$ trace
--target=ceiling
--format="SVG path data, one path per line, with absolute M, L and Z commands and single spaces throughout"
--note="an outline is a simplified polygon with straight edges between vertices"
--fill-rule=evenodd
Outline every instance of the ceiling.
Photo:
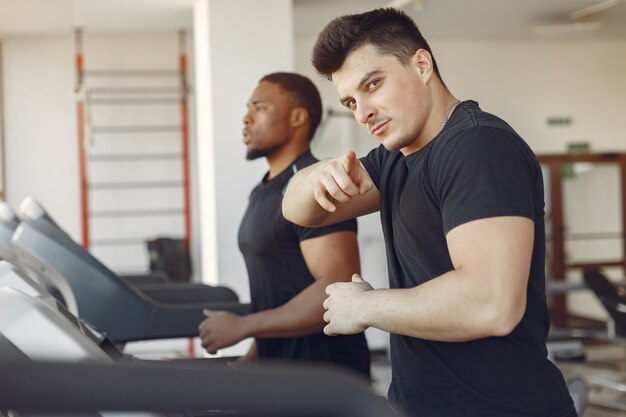
M 519 40 L 556 37 L 599 39 L 617 39 L 626 40 L 626 0 L 396 0 L 396 3 L 405 3 L 400 7 L 414 18 L 427 38 L 449 39 Z M 63 33 L 69 32 L 76 26 L 82 26 L 91 31 L 121 32 L 132 31 L 142 32 L 175 30 L 192 27 L 192 11 L 194 0 L 0 0 L 0 36 Z M 296 36 L 315 36 L 333 18 L 342 14 L 355 13 L 389 5 L 392 0 L 294 0 L 294 24 Z M 568 13 L 602 3 L 613 6 L 589 16 L 576 20 L 579 29 L 590 28 L 594 30 L 574 30 L 568 19 Z M 538 33 L 542 26 L 545 32 Z
M 75 27 L 80 26 L 94 32 L 160 32 L 192 27 L 192 11 L 194 0 L 0 0 L 0 36 L 55 34 L 72 32 Z
M 410 0 L 394 2 L 405 4 L 400 8 L 413 18 L 427 38 L 448 39 L 525 40 L 540 37 L 569 37 L 599 39 L 626 39 L 626 0 L 608 0 L 613 6 L 605 10 L 576 21 L 578 23 L 600 22 L 594 30 L 573 30 L 572 25 L 563 26 L 563 23 L 573 23 L 567 18 L 568 13 L 602 3 L 607 0 Z M 348 13 L 357 13 L 389 5 L 392 1 L 376 0 L 294 0 L 296 34 L 300 36 L 314 36 L 334 17 Z

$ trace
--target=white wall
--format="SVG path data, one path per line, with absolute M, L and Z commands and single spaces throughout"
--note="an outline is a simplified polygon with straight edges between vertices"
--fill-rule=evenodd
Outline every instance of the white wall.
M 205 19 L 208 25 L 207 33 L 196 32 L 196 48 L 207 48 L 208 56 L 201 58 L 198 51 L 196 77 L 198 105 L 198 159 L 200 179 L 203 247 L 203 263 L 210 270 L 217 268 L 212 263 L 217 262 L 218 281 L 234 288 L 242 300 L 249 300 L 249 287 L 246 269 L 237 244 L 238 227 L 247 204 L 248 196 L 254 185 L 260 181 L 268 166 L 263 159 L 251 162 L 245 161 L 245 148 L 242 142 L 243 119 L 248 99 L 262 76 L 270 72 L 293 70 L 292 4 L 290 0 L 270 0 L 259 2 L 241 0 L 227 1 L 201 0 L 196 3 L 195 13 L 208 14 L 196 18 Z M 216 277 L 204 276 L 204 280 L 211 282 Z
M 536 153 L 567 152 L 567 142 L 589 141 L 592 151 L 626 151 L 624 136 L 626 129 L 626 120 L 623 116 L 623 97 L 626 92 L 626 42 L 579 41 L 527 42 L 472 42 L 432 41 L 431 44 L 446 83 L 453 93 L 462 99 L 477 99 L 484 110 L 492 112 L 507 120 L 525 139 Z M 545 120 L 551 116 L 569 116 L 574 122 L 567 127 L 549 127 Z
M 75 105 L 73 97 L 74 81 L 73 56 L 73 42 L 70 34 L 56 36 L 7 38 L 3 40 L 3 70 L 6 167 L 6 191 L 7 201 L 16 208 L 24 197 L 31 195 L 39 199 L 62 226 L 76 239 L 80 234 L 78 190 L 79 186 L 78 173 Z
M 4 153 L 4 135 L 3 116 L 4 118 L 3 101 L 4 94 L 3 91 L 3 85 L 2 81 L 3 77 L 2 71 L 3 67 L 2 62 L 3 53 L 2 48 L 2 42 L 0 39 L 0 200 L 5 201 L 5 189 L 4 178 L 5 174 Z
M 82 241 L 79 195 L 77 124 L 75 96 L 74 37 L 68 34 L 53 36 L 14 36 L 4 40 L 4 73 L 7 161 L 7 201 L 16 208 L 24 197 L 33 196 L 41 201 L 51 214 L 76 241 Z M 91 218 L 90 227 L 93 254 L 112 269 L 121 272 L 138 272 L 148 270 L 148 258 L 144 240 L 163 235 L 180 237 L 184 234 L 181 214 L 157 217 L 147 216 L 115 218 Z M 145 34 L 91 34 L 86 32 L 82 42 L 86 70 L 176 70 L 178 63 L 178 38 L 176 32 Z M 94 105 L 89 108 L 90 127 L 134 125 L 180 124 L 180 104 L 174 103 L 154 105 Z M 129 182 L 141 180 L 180 181 L 182 174 L 180 161 L 139 161 L 95 162 L 88 163 L 90 182 Z M 89 138 L 90 153 L 94 155 L 113 154 L 142 154 L 180 151 L 180 133 L 175 132 L 139 134 L 118 134 L 92 133 Z M 90 211 L 121 210 L 136 210 L 148 207 L 169 208 L 182 208 L 182 189 L 147 189 L 90 191 Z M 175 75 L 170 77 L 86 77 L 86 87 L 178 87 L 178 79 Z M 137 243 L 112 246 L 93 244 L 93 240 L 120 239 L 136 239 Z M 118 98 L 122 96 L 109 95 L 100 97 Z M 196 247 L 199 238 L 192 235 Z

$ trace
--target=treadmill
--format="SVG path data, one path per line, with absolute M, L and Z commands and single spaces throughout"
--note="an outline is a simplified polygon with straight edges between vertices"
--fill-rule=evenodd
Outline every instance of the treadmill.
M 19 224 L 19 220 L 9 205 L 5 202 L 0 202 L 0 258 L 13 264 L 16 259 L 14 252 L 10 247 L 11 238 L 15 230 Z
M 205 318 L 202 309 L 223 310 L 242 315 L 251 312 L 250 304 L 239 304 L 236 294 L 228 288 L 188 284 L 171 284 L 174 296 L 164 289 L 154 292 L 130 285 L 105 266 L 78 244 L 58 226 L 34 199 L 25 199 L 21 206 L 22 220 L 12 237 L 11 241 L 19 266 L 36 277 L 46 286 L 67 286 L 73 295 L 76 306 L 77 315 L 100 331 L 105 332 L 114 343 L 123 343 L 134 341 L 197 336 L 197 326 Z M 191 294 L 189 300 L 184 294 Z
M 0 257 L 3 261 L 2 272 L 5 282 L 11 281 L 13 286 L 19 285 L 23 288 L 32 287 L 32 280 L 44 287 L 36 290 L 40 292 L 43 288 L 44 293 L 49 294 L 65 304 L 74 314 L 78 314 L 75 300 L 71 289 L 63 279 L 55 280 L 55 285 L 51 282 L 41 282 L 37 275 L 36 271 L 30 271 L 23 267 L 19 267 L 19 262 L 12 243 L 12 236 L 19 225 L 20 221 L 11 207 L 5 202 L 0 202 Z M 31 295 L 34 290 L 31 288 Z M 12 273 L 8 271 L 12 269 Z
M 77 363 L 90 363 L 113 364 L 119 362 L 128 361 L 128 356 L 122 355 L 116 347 L 101 336 L 94 333 L 74 316 L 61 304 L 51 296 L 31 296 L 13 288 L 0 287 L 0 363 L 6 362 L 30 365 L 36 362 Z M 121 413 L 91 411 L 72 414 L 73 417 L 122 417 Z M 43 417 L 42 414 L 28 410 L 22 412 L 13 411 L 7 415 L 19 417 Z M 122 414 L 131 417 L 165 417 L 165 414 L 138 412 Z M 7 407 L 0 400 L 0 417 Z M 51 417 L 58 415 L 44 414 Z M 1 386 L 1 390 L 8 389 Z
M 175 412 L 179 415 L 232 416 L 258 417 L 279 416 L 319 416 L 399 417 L 383 399 L 373 394 L 366 381 L 354 374 L 330 366 L 290 364 L 257 365 L 232 369 L 220 362 L 206 361 L 200 367 L 195 363 L 174 361 L 169 363 L 136 361 L 123 356 L 111 344 L 105 351 L 98 337 L 85 327 L 58 303 L 50 304 L 37 297 L 32 297 L 10 288 L 0 288 L 0 408 L 0 412 L 6 409 L 59 415 L 106 416 L 103 411 L 142 411 L 149 410 Z

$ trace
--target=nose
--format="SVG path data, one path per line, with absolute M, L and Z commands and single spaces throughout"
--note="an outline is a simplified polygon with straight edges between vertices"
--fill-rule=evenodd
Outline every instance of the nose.
M 247 126 L 252 123 L 252 119 L 250 115 L 250 114 L 249 110 L 244 116 L 243 119 L 243 123 L 246 127 Z
M 359 123 L 366 124 L 372 120 L 376 116 L 376 111 L 374 107 L 370 105 L 365 102 L 360 102 L 355 111 L 355 118 Z

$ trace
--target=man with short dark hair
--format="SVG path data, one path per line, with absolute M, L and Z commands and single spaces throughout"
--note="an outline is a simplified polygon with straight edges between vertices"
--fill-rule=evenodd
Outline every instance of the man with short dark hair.
M 338 339 L 324 335 L 323 304 L 325 286 L 338 281 L 349 281 L 352 273 L 360 269 L 355 220 L 350 219 L 325 228 L 310 228 L 298 226 L 284 219 L 281 210 L 282 197 L 289 181 L 298 170 L 318 161 L 310 154 L 310 143 L 321 120 L 322 108 L 320 96 L 314 84 L 306 77 L 291 73 L 273 73 L 262 78 L 247 104 L 248 110 L 244 118 L 243 141 L 247 148 L 247 160 L 265 157 L 269 165 L 269 171 L 251 193 L 248 207 L 240 225 L 239 246 L 245 260 L 249 277 L 253 314 L 241 317 L 227 312 L 205 311 L 206 319 L 199 327 L 203 347 L 210 353 L 235 344 L 247 337 L 254 337 L 255 341 L 250 350 L 239 362 L 246 362 L 257 358 L 303 361 L 323 361 L 342 365 L 369 377 L 370 359 L 368 347 L 363 333 L 342 336 Z
M 320 34 L 314 48 L 312 63 L 320 73 L 331 79 L 343 105 L 353 112 L 355 119 L 382 144 L 359 161 L 353 152 L 301 170 L 289 184 L 283 203 L 285 218 L 305 226 L 323 226 L 380 210 L 386 244 L 390 289 L 375 290 L 357 274 L 351 282 L 329 285 L 325 302 L 326 334 L 354 334 L 372 326 L 391 333 L 392 380 L 388 398 L 410 416 L 431 417 L 479 416 L 484 417 L 571 417 L 577 415 L 560 371 L 548 359 L 545 345 L 549 324 L 545 295 L 544 193 L 541 169 L 532 151 L 513 129 L 502 120 L 481 110 L 475 101 L 459 101 L 444 84 L 429 46 L 413 21 L 405 14 L 392 8 L 335 18 Z

